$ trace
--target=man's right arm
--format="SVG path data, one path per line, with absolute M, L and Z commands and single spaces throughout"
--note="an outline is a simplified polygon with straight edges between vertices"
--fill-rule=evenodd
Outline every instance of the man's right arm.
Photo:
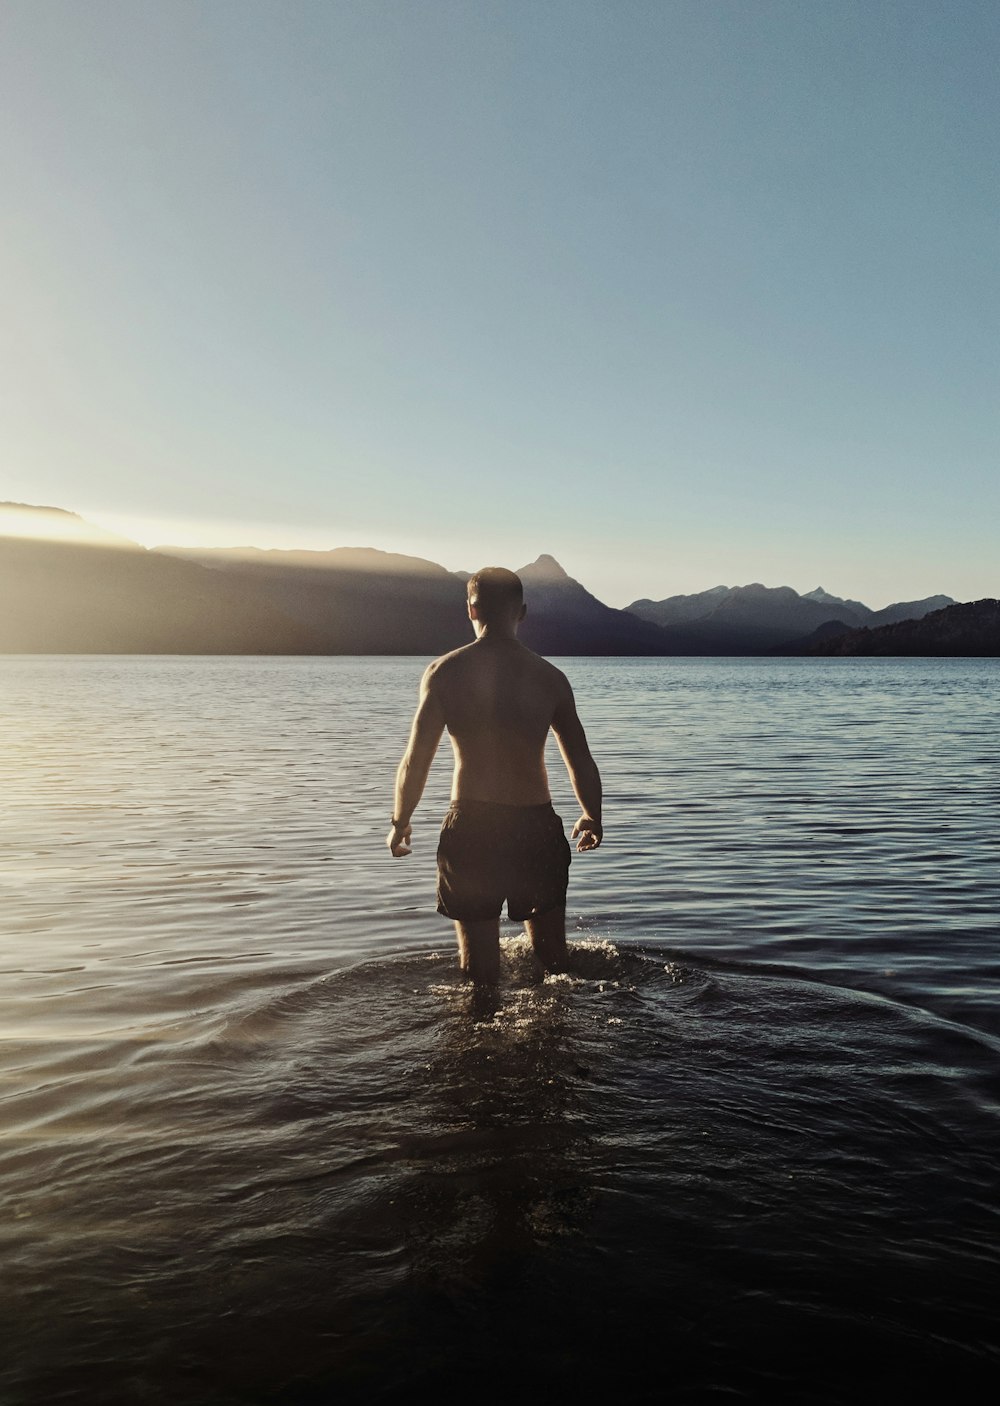
M 411 816 L 421 797 L 436 750 L 445 726 L 444 710 L 433 684 L 434 668 L 433 664 L 427 669 L 421 683 L 419 704 L 412 724 L 408 745 L 398 769 L 394 797 L 393 823 L 386 842 L 394 858 L 410 854 Z
M 564 692 L 554 712 L 552 724 L 574 792 L 583 812 L 573 829 L 572 838 L 578 838 L 577 850 L 581 852 L 597 848 L 603 838 L 602 815 L 602 785 L 598 769 L 591 754 L 584 730 L 577 713 L 574 697 L 569 682 L 565 681 Z

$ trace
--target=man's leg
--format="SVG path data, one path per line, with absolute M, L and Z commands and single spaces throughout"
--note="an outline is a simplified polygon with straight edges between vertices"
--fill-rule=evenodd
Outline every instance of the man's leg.
M 546 972 L 555 973 L 566 971 L 568 956 L 565 934 L 565 906 L 550 910 L 535 917 L 527 919 L 525 924 L 535 953 Z
M 499 918 L 466 922 L 456 921 L 455 925 L 458 941 L 460 968 L 478 985 L 494 986 L 500 982 Z

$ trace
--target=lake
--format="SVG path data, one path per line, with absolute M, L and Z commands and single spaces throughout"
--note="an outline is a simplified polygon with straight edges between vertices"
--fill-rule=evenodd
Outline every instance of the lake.
M 414 855 L 394 862 L 384 848 L 395 777 L 425 660 L 410 658 L 5 657 L 0 659 L 2 1155 L 4 1270 L 0 1291 L 0 1398 L 6 1404 L 168 1401 L 183 1406 L 409 1400 L 416 1390 L 472 1390 L 479 1401 L 558 1390 L 581 1398 L 854 1402 L 929 1385 L 963 1399 L 998 1371 L 1000 1071 L 997 659 L 563 659 L 607 792 L 605 845 L 573 860 L 569 897 L 570 973 L 542 980 L 516 925 L 504 925 L 505 983 L 493 1007 L 475 1006 L 457 976 L 450 925 L 434 913 L 434 846 L 448 796 L 450 751 L 444 743 L 414 822 Z M 578 812 L 553 747 L 552 796 L 569 829 Z

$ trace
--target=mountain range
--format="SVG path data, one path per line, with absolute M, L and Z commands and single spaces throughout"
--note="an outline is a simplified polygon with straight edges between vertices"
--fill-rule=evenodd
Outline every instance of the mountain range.
M 65 510 L 0 503 L 0 652 L 386 654 L 434 655 L 467 643 L 472 636 L 465 611 L 466 572 L 454 572 L 424 559 L 366 548 L 340 548 L 324 551 L 163 547 L 151 550 L 97 528 Z M 529 607 L 520 638 L 543 655 L 673 655 L 831 652 L 830 642 L 857 631 L 870 638 L 899 623 L 959 609 L 947 595 L 893 605 L 880 612 L 817 588 L 804 596 L 787 587 L 718 587 L 697 594 L 636 601 L 624 611 L 607 606 L 569 576 L 552 556 L 546 555 L 519 569 Z
M 637 600 L 627 610 L 665 629 L 677 653 L 722 654 L 764 653 L 800 641 L 818 631 L 825 634 L 863 627 L 873 628 L 906 619 L 914 619 L 955 603 L 949 596 L 936 596 L 920 601 L 896 603 L 876 612 L 858 601 L 839 598 L 819 588 L 802 596 L 788 587 L 769 587 L 756 583 L 740 587 L 719 586 L 698 594 L 675 596 L 659 601 Z
M 822 655 L 918 656 L 993 657 L 1000 655 L 1000 601 L 989 598 L 974 602 L 957 604 L 931 612 L 920 618 L 896 621 L 875 629 L 863 628 L 836 635 L 816 642 L 805 652 Z

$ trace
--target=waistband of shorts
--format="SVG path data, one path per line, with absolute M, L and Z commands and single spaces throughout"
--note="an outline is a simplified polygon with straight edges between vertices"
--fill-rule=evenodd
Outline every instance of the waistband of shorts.
M 526 805 L 522 804 L 512 804 L 481 800 L 472 798 L 461 798 L 452 802 L 447 811 L 447 815 L 468 814 L 493 815 L 500 819 L 520 815 L 542 815 L 553 812 L 553 805 L 551 800 L 544 803 Z

